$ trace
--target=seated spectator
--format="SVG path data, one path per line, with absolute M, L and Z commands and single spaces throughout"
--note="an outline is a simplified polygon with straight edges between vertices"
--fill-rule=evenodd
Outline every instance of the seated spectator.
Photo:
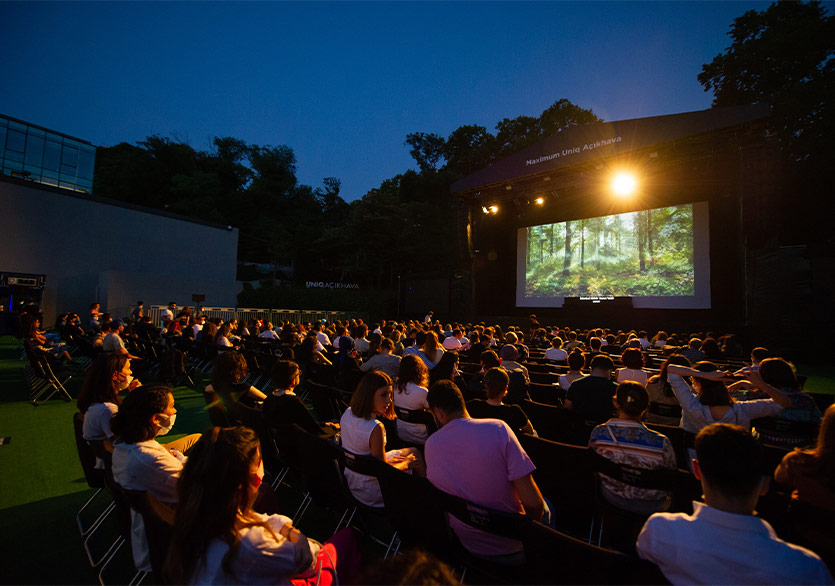
M 633 381 L 624 381 L 617 386 L 616 397 L 617 417 L 595 427 L 590 436 L 589 445 L 595 451 L 613 462 L 646 469 L 666 468 L 676 469 L 676 456 L 672 445 L 668 437 L 647 428 L 641 421 L 649 403 L 647 391 L 641 384 Z M 617 507 L 639 514 L 647 514 L 667 510 L 671 503 L 671 493 L 663 491 L 630 486 L 601 474 L 602 496 Z
M 133 359 L 138 358 L 135 356 L 131 356 L 127 350 L 123 341 L 121 335 L 124 330 L 124 322 L 117 319 L 104 324 L 102 327 L 102 332 L 107 332 L 102 342 L 102 347 L 105 352 L 112 353 L 117 353 L 125 355 Z
M 344 412 L 340 423 L 342 448 L 357 455 L 371 455 L 402 470 L 411 469 L 422 475 L 423 461 L 418 451 L 413 448 L 385 451 L 386 435 L 384 426 L 376 417 L 395 418 L 392 400 L 392 380 L 382 372 L 373 371 L 365 375 L 357 387 L 351 398 L 351 406 Z M 384 505 L 378 481 L 374 478 L 356 473 L 346 467 L 344 472 L 349 488 L 356 499 L 369 506 L 381 507 Z
M 646 388 L 650 400 L 649 410 L 645 417 L 646 421 L 665 425 L 680 426 L 681 416 L 664 415 L 665 407 L 673 407 L 681 409 L 668 379 L 668 368 L 671 364 L 689 367 L 691 366 L 688 360 L 680 354 L 672 354 L 662 365 L 658 374 L 649 378 Z
M 611 358 L 604 354 L 598 354 L 591 362 L 591 369 L 590 376 L 574 381 L 568 389 L 564 403 L 565 407 L 578 413 L 581 419 L 591 423 L 597 424 L 605 422 L 613 415 L 616 386 L 611 377 L 614 364 Z
M 255 401 L 263 401 L 267 396 L 249 383 L 244 382 L 248 373 L 248 368 L 244 356 L 236 351 L 227 351 L 218 356 L 214 361 L 214 368 L 211 374 L 210 384 L 204 389 L 208 393 L 215 393 L 221 402 L 227 415 L 236 420 L 240 420 L 241 414 L 236 404 L 242 401 L 247 407 L 255 407 Z
M 458 351 L 463 348 L 462 337 L 463 339 L 463 333 L 460 329 L 456 329 L 452 331 L 452 335 L 445 338 L 442 344 L 445 350 L 449 350 Z
M 162 385 L 139 386 L 129 393 L 110 422 L 111 429 L 117 438 L 112 455 L 112 471 L 114 480 L 124 489 L 145 491 L 159 502 L 172 508 L 177 502 L 177 482 L 188 452 L 200 436 L 193 434 L 162 446 L 155 438 L 166 434 L 174 427 L 177 412 L 170 386 Z M 131 542 L 135 566 L 139 570 L 150 571 L 150 562 L 142 515 L 132 514 L 132 537 Z
M 54 359 L 57 365 L 62 359 L 71 363 L 72 359 L 67 349 L 67 344 L 56 344 L 52 341 L 47 339 L 44 331 L 40 330 L 40 320 L 32 317 L 25 329 L 24 339 L 26 347 L 32 351 L 41 352 L 47 355 L 50 359 Z
M 569 354 L 567 359 L 568 365 L 568 372 L 559 376 L 559 384 L 562 389 L 567 391 L 572 383 L 577 380 L 584 378 L 586 375 L 581 372 L 585 363 L 585 359 L 581 351 L 578 349 Z
M 704 427 L 713 423 L 732 423 L 750 430 L 752 419 L 777 415 L 783 408 L 791 406 L 791 402 L 782 391 L 764 383 L 757 373 L 750 373 L 751 382 L 769 395 L 772 399 L 743 401 L 733 401 L 728 389 L 723 381 L 730 373 L 717 371 L 716 364 L 702 360 L 691 368 L 672 364 L 668 364 L 668 380 L 682 409 L 681 428 L 691 433 L 697 433 Z M 693 389 L 680 377 L 689 375 L 693 381 Z
M 584 369 L 590 369 L 592 360 L 598 355 L 602 354 L 601 347 L 602 349 L 602 342 L 601 338 L 595 336 L 590 338 L 588 342 L 589 347 L 589 351 L 584 355 L 585 360 Z
M 142 384 L 137 379 L 133 379 L 129 357 L 119 354 L 101 354 L 95 360 L 88 371 L 77 402 L 79 411 L 84 414 L 83 431 L 83 438 L 89 442 L 100 442 L 108 452 L 112 452 L 114 436 L 110 426 L 112 416 L 116 413 L 121 402 L 118 394 L 123 391 L 131 391 Z M 97 468 L 104 469 L 104 461 L 97 457 Z
M 513 345 L 517 351 L 517 356 L 516 360 L 519 362 L 523 362 L 527 360 L 530 353 L 529 349 L 521 340 L 521 335 L 511 331 L 505 335 L 505 340 L 506 344 Z
M 470 343 L 468 348 L 459 354 L 466 359 L 464 360 L 470 362 L 478 362 L 483 352 L 489 350 L 489 348 L 485 341 L 477 331 L 475 331 L 469 336 Z
M 443 347 L 439 344 L 437 336 L 434 331 L 428 331 L 425 335 L 425 339 L 422 347 L 418 355 L 430 370 L 436 366 L 443 355 L 444 351 Z
M 481 368 L 478 372 L 472 375 L 467 383 L 465 398 L 466 400 L 479 399 L 486 399 L 486 394 L 484 388 L 484 376 L 489 369 L 501 366 L 501 361 L 496 353 L 492 350 L 486 350 L 481 353 L 479 360 Z
M 583 343 L 577 339 L 578 337 L 577 332 L 572 330 L 568 334 L 568 342 L 566 342 L 563 348 L 570 354 L 575 348 L 582 351 L 583 347 Z
M 354 349 L 361 355 L 365 355 L 369 351 L 370 347 L 370 343 L 368 339 L 366 339 L 366 335 L 368 332 L 366 325 L 361 325 L 357 327 L 354 342 Z
M 637 382 L 644 386 L 647 384 L 648 378 L 647 372 L 643 370 L 644 363 L 642 351 L 634 348 L 626 348 L 621 355 L 621 361 L 624 365 L 624 368 L 617 369 L 615 378 L 616 382 L 623 382 L 628 380 Z
M 709 360 L 722 358 L 722 354 L 717 341 L 713 337 L 707 336 L 701 344 L 700 349 L 704 355 L 704 359 Z
M 324 330 L 324 325 L 320 320 L 313 325 L 313 331 L 315 332 L 317 340 L 322 347 L 323 348 L 331 346 L 331 341 L 327 334 Z M 322 349 L 319 350 L 322 351 Z
M 794 365 L 781 358 L 767 358 L 762 360 L 757 371 L 751 370 L 746 376 L 750 376 L 754 373 L 758 374 L 766 384 L 779 389 L 786 395 L 791 404 L 775 416 L 775 427 L 763 426 L 758 426 L 761 441 L 771 444 L 792 447 L 802 445 L 807 445 L 814 440 L 814 434 L 808 431 L 812 426 L 821 423 L 821 412 L 815 400 L 809 395 L 803 392 L 801 385 L 796 376 Z M 794 430 L 789 429 L 783 430 L 780 421 L 802 424 L 809 424 L 806 431 Z
M 656 336 L 653 339 L 652 343 L 655 348 L 662 348 L 667 345 L 668 335 L 664 330 L 657 332 Z
M 215 338 L 215 344 L 218 348 L 218 354 L 222 354 L 229 349 L 233 348 L 232 337 L 231 331 L 232 327 L 230 323 L 224 323 L 219 329 Z
M 527 367 L 517 362 L 519 355 L 518 349 L 513 344 L 507 344 L 501 348 L 499 355 L 502 361 L 501 366 L 509 373 L 520 372 L 525 380 L 525 384 L 529 384 L 530 381 Z
M 498 419 L 505 422 L 517 435 L 520 433 L 537 436 L 535 431 L 527 416 L 519 405 L 506 405 L 501 402 L 508 390 L 509 380 L 507 372 L 501 367 L 489 369 L 484 376 L 484 386 L 487 397 L 486 401 L 475 399 L 467 402 L 466 407 L 470 416 L 476 419 Z
M 373 370 L 378 370 L 383 372 L 394 380 L 397 379 L 401 362 L 401 357 L 394 354 L 394 344 L 391 339 L 385 338 L 380 341 L 379 348 L 379 352 L 363 363 L 360 367 L 360 371 L 367 372 Z
M 311 331 L 306 336 L 302 343 L 295 352 L 295 358 L 302 370 L 306 379 L 310 374 L 313 365 L 332 366 L 332 362 L 317 348 L 318 342 L 315 332 Z
M 563 363 L 567 361 L 568 353 L 562 349 L 563 340 L 559 336 L 555 336 L 551 341 L 551 347 L 545 351 L 545 358 L 551 361 Z
M 702 340 L 696 337 L 692 337 L 689 341 L 688 347 L 680 352 L 681 354 L 687 358 L 692 365 L 700 361 L 705 357 L 704 352 L 700 349 L 702 344 Z
M 100 303 L 92 303 L 90 307 L 89 314 L 89 329 L 92 333 L 96 333 L 100 329 L 102 321 L 101 317 L 102 315 L 100 311 Z
M 775 480 L 782 485 L 793 490 L 792 497 L 818 508 L 835 511 L 835 405 L 830 405 L 825 412 L 814 448 L 804 450 L 796 448 L 785 456 L 775 472 Z
M 242 427 L 221 429 L 215 426 L 209 430 L 194 447 L 192 456 L 183 469 L 178 489 L 180 504 L 177 509 L 172 540 L 164 571 L 168 584 L 244 584 L 289 583 L 292 578 L 317 582 L 317 562 L 327 562 L 329 568 L 336 569 L 343 551 L 332 544 L 322 545 L 300 533 L 286 516 L 259 514 L 252 509 L 264 477 L 264 470 L 258 438 L 252 430 Z M 338 577 L 346 580 L 350 577 L 344 573 Z M 328 555 L 318 556 L 323 549 Z
M 262 406 L 262 412 L 265 420 L 272 427 L 295 424 L 313 435 L 329 438 L 335 435 L 338 425 L 325 422 L 324 427 L 315 419 L 302 401 L 294 392 L 300 381 L 301 373 L 299 366 L 295 362 L 284 360 L 279 360 L 272 366 L 271 379 L 276 387 L 265 400 Z
M 763 451 L 757 440 L 742 426 L 713 423 L 702 430 L 695 439 L 697 459 L 693 461 L 694 475 L 701 481 L 705 504 L 694 502 L 694 513 L 656 513 L 648 519 L 637 541 L 637 550 L 640 557 L 655 563 L 672 584 L 833 584 L 832 577 L 818 556 L 806 549 L 780 540 L 771 526 L 753 514 L 759 497 L 768 491 L 768 478 L 762 476 L 764 461 Z
M 274 330 L 274 325 L 268 321 L 264 330 L 259 334 L 258 333 L 258 338 L 262 339 L 278 341 L 279 337 Z
M 471 419 L 459 389 L 449 381 L 440 381 L 430 388 L 427 400 L 440 429 L 427 440 L 425 450 L 427 477 L 433 485 L 445 492 L 497 510 L 527 515 L 536 521 L 549 520 L 550 515 L 532 474 L 535 468 L 513 432 L 504 421 L 492 419 Z M 521 566 L 525 560 L 522 542 L 501 536 L 488 534 L 450 517 L 449 523 L 465 548 L 473 554 L 498 563 Z
M 751 350 L 750 356 L 751 364 L 738 370 L 733 374 L 744 375 L 752 370 L 757 371 L 762 360 L 763 360 L 769 357 L 770 353 L 765 347 L 757 347 Z
M 455 351 L 446 351 L 443 355 L 437 365 L 429 371 L 429 384 L 430 386 L 439 380 L 451 380 L 461 389 L 465 388 L 466 384 L 458 369 L 459 361 L 459 354 Z
M 409 355 L 404 357 L 400 363 L 399 375 L 393 397 L 394 405 L 397 407 L 411 410 L 428 409 L 428 404 L 426 398 L 428 391 L 428 371 L 423 361 L 415 355 Z M 428 437 L 427 427 L 423 424 L 406 422 L 398 418 L 396 422 L 398 436 L 401 440 L 411 443 L 423 445 Z

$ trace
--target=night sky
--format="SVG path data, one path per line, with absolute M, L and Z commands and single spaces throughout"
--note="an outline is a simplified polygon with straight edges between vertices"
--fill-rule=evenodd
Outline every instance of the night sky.
M 259 145 L 287 145 L 295 149 L 299 182 L 317 187 L 327 175 L 342 179 L 342 196 L 349 202 L 414 164 L 403 141 L 409 132 L 435 132 L 445 136 L 462 124 L 481 124 L 493 133 L 498 120 L 524 115 L 536 116 L 563 97 L 609 121 L 706 109 L 713 99 L 696 80 L 701 67 L 731 43 L 727 33 L 734 18 L 750 9 L 765 10 L 768 2 L 572 2 L 272 3 L 0 2 L 0 52 L 3 62 L 0 84 L 0 113 L 85 139 L 101 146 L 140 141 L 153 133 L 185 140 L 197 149 L 208 150 L 213 136 L 230 136 Z

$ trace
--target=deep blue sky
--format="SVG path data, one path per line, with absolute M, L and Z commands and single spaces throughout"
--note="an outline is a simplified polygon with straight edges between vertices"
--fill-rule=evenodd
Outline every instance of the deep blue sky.
M 355 200 L 387 178 L 414 166 L 403 141 L 409 132 L 422 131 L 446 135 L 462 124 L 482 124 L 492 131 L 499 120 L 524 114 L 534 116 L 563 97 L 610 121 L 709 108 L 711 99 L 696 80 L 702 66 L 729 45 L 728 31 L 733 19 L 750 9 L 766 9 L 768 2 L 711 2 L 630 2 L 272 3 L 0 2 L 0 112 L 106 146 L 142 140 L 153 133 L 185 139 L 196 149 L 209 149 L 212 136 L 232 136 L 258 145 L 289 145 L 297 155 L 297 175 L 301 183 L 319 187 L 324 176 L 340 177 L 345 200 Z

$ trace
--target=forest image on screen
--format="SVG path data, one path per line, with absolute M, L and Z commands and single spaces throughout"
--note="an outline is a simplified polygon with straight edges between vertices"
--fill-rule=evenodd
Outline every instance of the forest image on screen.
M 609 295 L 619 297 L 660 296 L 694 296 L 694 258 L 693 205 L 683 205 L 528 227 L 527 233 L 525 293 L 527 298 L 577 297 L 591 295 Z

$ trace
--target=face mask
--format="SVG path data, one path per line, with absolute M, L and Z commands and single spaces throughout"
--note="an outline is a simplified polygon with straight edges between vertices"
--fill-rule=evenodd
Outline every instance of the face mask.
M 176 417 L 176 412 L 174 415 L 168 416 L 164 414 L 158 414 L 160 428 L 157 432 L 157 436 L 165 435 L 172 429 L 175 423 Z
M 125 378 L 117 382 L 118 386 L 118 390 L 121 391 L 128 389 L 133 377 L 129 375 L 121 375 Z

